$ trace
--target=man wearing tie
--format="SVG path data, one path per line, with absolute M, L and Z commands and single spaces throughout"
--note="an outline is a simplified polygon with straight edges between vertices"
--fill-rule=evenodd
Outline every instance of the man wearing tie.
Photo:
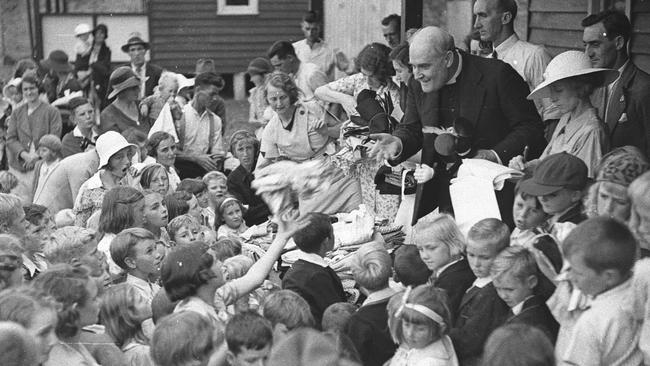
M 640 69 L 630 60 L 627 49 L 632 31 L 632 27 L 628 18 L 622 13 L 610 10 L 588 16 L 581 22 L 584 28 L 583 39 L 585 46 L 585 52 L 590 59 L 593 67 L 616 69 L 620 71 L 620 77 L 607 86 L 597 89 L 592 96 L 592 104 L 598 108 L 599 116 L 608 128 L 610 143 L 612 148 L 628 145 L 637 146 L 646 156 L 650 156 L 650 75 Z
M 133 35 L 121 48 L 123 52 L 127 53 L 131 59 L 130 66 L 141 81 L 140 96 L 140 100 L 153 94 L 153 88 L 157 85 L 163 70 L 162 68 L 146 61 L 145 56 L 148 49 L 149 51 L 149 43 L 145 41 L 137 35 Z

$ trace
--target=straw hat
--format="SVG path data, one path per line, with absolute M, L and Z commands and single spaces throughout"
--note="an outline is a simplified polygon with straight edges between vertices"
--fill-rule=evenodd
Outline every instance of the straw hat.
M 112 88 L 112 90 L 108 97 L 110 99 L 116 96 L 125 90 L 133 87 L 140 86 L 140 80 L 131 68 L 127 66 L 121 66 L 116 69 L 110 76 L 109 83 Z
M 601 68 L 593 68 L 589 59 L 584 52 L 578 51 L 567 51 L 558 55 L 550 61 L 544 73 L 544 81 L 540 84 L 528 95 L 527 99 L 537 99 L 550 97 L 550 93 L 548 87 L 553 83 L 559 80 L 582 75 L 593 74 L 601 74 L 604 78 L 604 85 L 611 83 L 618 77 L 619 72 L 616 70 Z
M 93 30 L 89 25 L 85 23 L 81 23 L 76 26 L 74 30 L 74 34 L 75 36 L 79 36 L 85 34 L 93 32 Z
M 136 148 L 136 145 L 128 143 L 126 139 L 119 133 L 114 131 L 107 131 L 98 137 L 96 141 L 96 151 L 99 157 L 99 167 L 100 169 L 104 167 L 108 164 L 110 157 L 126 147 Z
M 136 35 L 134 35 L 128 39 L 127 43 L 121 46 L 121 50 L 124 52 L 128 53 L 129 49 L 130 46 L 135 45 L 141 45 L 147 50 L 150 48 L 149 43 L 143 40 L 140 36 Z
M 47 59 L 42 61 L 41 65 L 50 70 L 57 72 L 66 72 L 72 71 L 72 66 L 69 62 L 68 55 L 64 51 L 60 50 L 53 50 L 49 55 Z

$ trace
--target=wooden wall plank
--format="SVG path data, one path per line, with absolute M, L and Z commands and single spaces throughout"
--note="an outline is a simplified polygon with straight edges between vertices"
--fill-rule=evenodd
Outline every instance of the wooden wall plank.
M 537 44 L 542 44 L 548 47 L 560 47 L 574 49 L 582 49 L 583 45 L 582 38 L 582 31 L 549 30 L 545 29 L 536 29 L 532 28 L 529 33 L 529 42 Z
M 565 30 L 577 30 L 582 31 L 581 21 L 587 15 L 584 13 L 573 13 L 551 12 L 534 12 L 530 14 L 529 28 Z
M 587 0 L 531 0 L 530 2 L 529 11 L 534 12 L 557 12 L 559 8 L 564 12 L 586 13 L 587 7 Z

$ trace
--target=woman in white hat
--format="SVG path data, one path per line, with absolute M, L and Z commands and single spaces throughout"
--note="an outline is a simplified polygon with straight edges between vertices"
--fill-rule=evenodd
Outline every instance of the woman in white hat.
M 93 213 L 101 208 L 103 198 L 106 192 L 112 188 L 117 186 L 126 185 L 132 186 L 136 184 L 131 173 L 131 164 L 132 158 L 136 151 L 136 145 L 128 143 L 124 137 L 115 131 L 110 131 L 98 136 L 96 143 L 96 151 L 99 157 L 99 164 L 98 171 L 82 185 L 76 198 L 73 209 L 75 216 L 75 226 L 85 227 L 88 220 Z
M 589 176 L 593 178 L 597 166 L 601 158 L 608 150 L 607 136 L 603 125 L 595 109 L 590 101 L 590 96 L 596 88 L 613 82 L 619 75 L 618 71 L 609 69 L 597 68 L 592 68 L 589 58 L 581 51 L 567 51 L 556 56 L 548 65 L 544 74 L 545 81 L 540 84 L 529 94 L 528 99 L 550 98 L 563 114 L 545 150 L 538 159 L 526 162 L 522 155 L 513 158 L 508 165 L 512 168 L 523 170 L 534 169 L 538 162 L 550 155 L 562 152 L 567 152 L 583 160 L 589 169 Z

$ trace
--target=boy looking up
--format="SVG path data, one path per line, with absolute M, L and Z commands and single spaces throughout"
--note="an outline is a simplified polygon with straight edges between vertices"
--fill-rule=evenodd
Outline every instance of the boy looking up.
M 589 308 L 580 315 L 567 337 L 558 342 L 556 349 L 556 357 L 559 365 L 642 365 L 642 355 L 638 347 L 639 325 L 635 319 L 631 305 L 633 294 L 631 284 L 632 269 L 637 256 L 638 245 L 633 235 L 625 225 L 611 218 L 597 217 L 588 220 L 577 226 L 567 237 L 564 242 L 566 258 L 569 263 L 569 277 L 572 283 L 585 294 L 593 297 Z
M 293 238 L 298 248 L 303 252 L 301 258 L 292 265 L 285 275 L 282 281 L 282 289 L 291 290 L 297 293 L 305 299 L 309 305 L 316 324 L 320 325 L 323 313 L 328 306 L 334 303 L 347 301 L 341 281 L 336 273 L 324 260 L 325 254 L 334 248 L 334 237 L 333 228 L 327 215 L 320 213 L 309 213 L 304 217 L 309 222 L 308 226 L 295 233 Z
M 460 363 L 464 365 L 473 365 L 478 363 L 485 343 L 490 333 L 503 323 L 509 311 L 508 307 L 499 297 L 492 282 L 490 272 L 493 261 L 502 250 L 509 246 L 509 237 L 510 233 L 508 227 L 498 219 L 488 218 L 478 222 L 469 230 L 466 250 L 469 265 L 476 278 L 473 284 L 462 298 L 456 321 L 450 333 Z

